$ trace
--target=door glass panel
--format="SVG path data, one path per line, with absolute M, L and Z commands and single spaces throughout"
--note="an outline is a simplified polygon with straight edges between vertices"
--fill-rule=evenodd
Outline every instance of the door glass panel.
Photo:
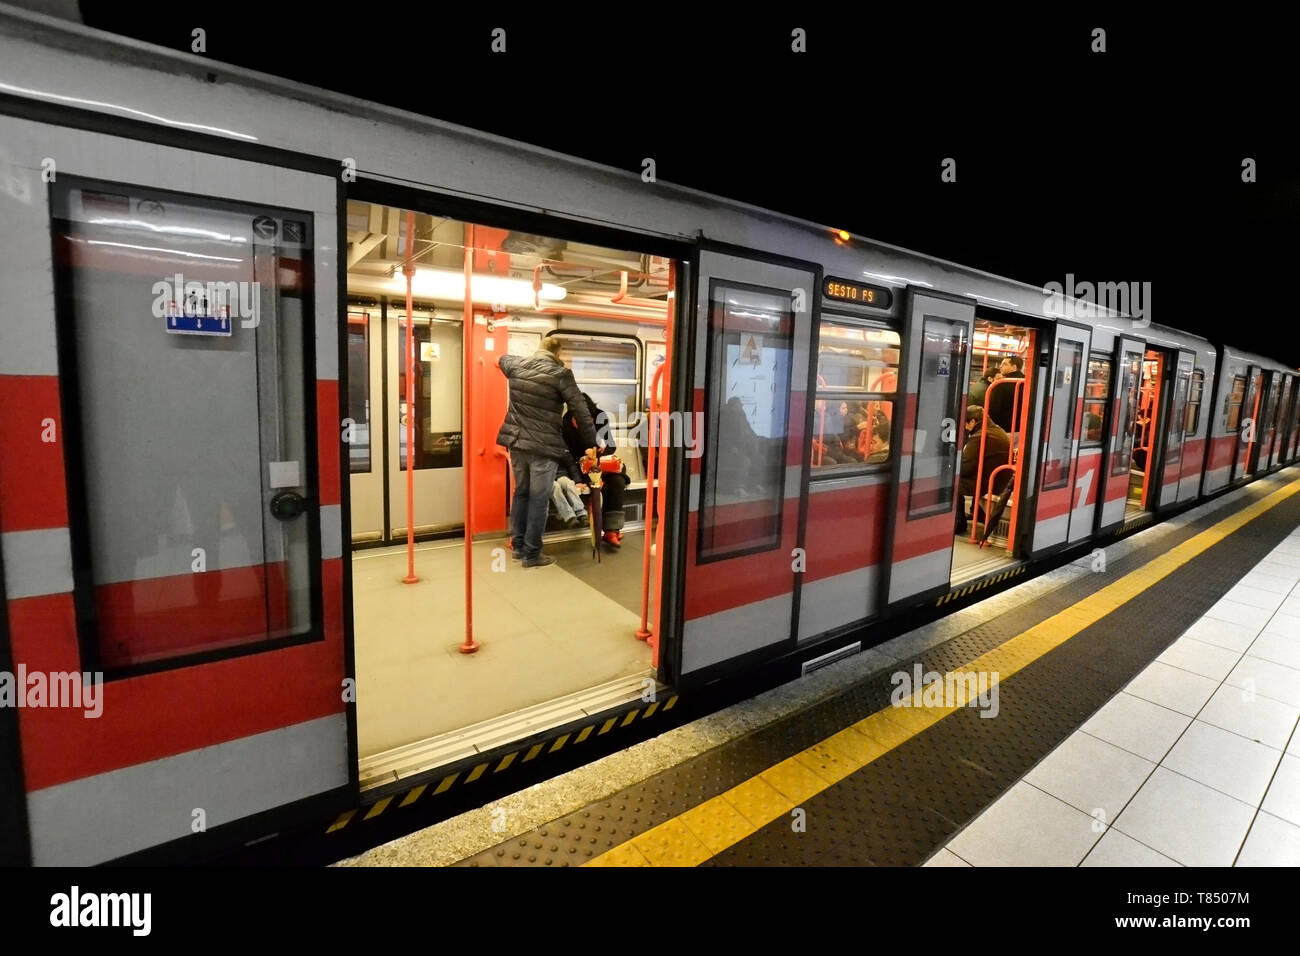
M 1044 488 L 1049 489 L 1063 486 L 1069 478 L 1075 420 L 1075 397 L 1079 373 L 1082 364 L 1083 346 L 1078 342 L 1063 341 L 1058 344 L 1055 375 L 1053 385 L 1049 439 L 1044 466 Z
M 708 425 L 701 506 L 699 556 L 701 561 L 776 547 L 780 542 L 794 322 L 793 299 L 788 291 L 727 284 L 711 280 L 708 326 L 710 374 L 708 378 Z
M 1180 464 L 1184 432 L 1184 423 L 1189 391 L 1190 365 L 1179 363 L 1169 421 L 1167 426 L 1165 460 L 1165 467 Z
M 963 434 L 964 412 L 961 406 L 964 389 L 967 348 L 967 328 L 964 323 L 927 317 L 924 321 L 921 349 L 917 415 L 914 438 L 913 463 L 909 494 L 908 519 L 948 512 L 952 506 L 956 476 L 957 440 Z
M 1110 383 L 1113 364 L 1109 358 L 1090 356 L 1087 367 L 1087 381 L 1085 387 L 1082 444 L 1086 446 L 1100 445 L 1102 441 L 1105 412 L 1110 396 Z
M 1133 452 L 1137 402 L 1141 379 L 1143 352 L 1125 350 L 1120 365 L 1119 400 L 1112 435 L 1116 440 L 1111 475 L 1127 474 L 1130 470 Z
M 571 339 L 567 337 L 558 357 L 573 373 L 579 390 L 591 397 L 598 407 L 609 416 L 613 425 L 622 426 L 634 421 L 638 408 L 638 372 L 639 362 L 637 342 L 628 339 L 599 337 Z
M 348 442 L 350 474 L 369 473 L 372 469 L 370 437 L 370 326 L 368 314 L 363 313 L 349 313 L 347 345 L 348 365 L 348 385 L 347 416 L 351 421 L 351 434 Z
M 82 638 L 106 669 L 123 668 L 303 634 L 312 628 L 312 512 L 271 516 L 271 500 L 282 493 L 304 494 L 316 483 L 308 443 L 305 379 L 310 375 L 312 215 L 61 176 L 51 190 L 62 375 L 74 396 L 73 475 L 85 475 L 84 503 L 73 506 L 73 546 L 89 560 L 76 585 L 94 605 L 94 634 Z
M 415 410 L 416 470 L 460 467 L 462 463 L 462 329 L 460 321 L 422 319 L 417 312 L 414 335 L 417 352 L 415 358 Z M 398 324 L 398 373 L 394 378 L 398 392 L 399 424 L 399 469 L 405 472 L 407 459 L 406 324 L 403 315 L 395 317 Z

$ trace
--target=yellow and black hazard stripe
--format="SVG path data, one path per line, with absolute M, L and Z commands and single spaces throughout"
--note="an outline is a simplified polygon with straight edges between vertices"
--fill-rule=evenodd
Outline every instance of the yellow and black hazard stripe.
M 1027 566 L 1021 565 L 1015 568 L 987 577 L 979 581 L 951 591 L 937 599 L 935 606 L 941 606 L 951 601 L 979 591 L 1025 573 Z
M 1121 527 L 1118 534 L 1123 535 L 1134 529 L 1153 522 L 1154 516 L 1150 513 L 1144 513 L 1125 522 Z
M 426 796 L 438 797 L 457 787 L 464 787 L 483 778 L 507 771 L 582 744 L 594 736 L 599 737 L 672 710 L 679 700 L 678 695 L 674 694 L 662 701 L 656 700 L 599 716 L 590 723 L 557 728 L 551 735 L 539 741 L 469 759 L 434 772 L 413 778 L 412 786 L 404 792 L 388 794 L 373 802 L 343 812 L 326 828 L 326 834 L 341 832 L 355 821 L 366 822 L 379 817 L 395 804 L 399 808 L 409 807 Z

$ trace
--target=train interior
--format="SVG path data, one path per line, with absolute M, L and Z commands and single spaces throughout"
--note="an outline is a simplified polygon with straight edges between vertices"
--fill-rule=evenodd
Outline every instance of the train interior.
M 1125 521 L 1151 511 L 1153 504 L 1151 497 L 1158 482 L 1151 480 L 1153 451 L 1161 417 L 1161 384 L 1164 379 L 1165 353 L 1150 348 L 1144 354 L 1136 411 L 1126 444 L 1132 449 L 1129 473 L 1129 485 L 1125 511 Z
M 667 397 L 667 323 L 675 274 L 670 260 L 349 200 L 347 224 L 348 364 L 345 435 L 350 457 L 353 600 L 362 785 L 377 786 L 639 697 L 655 682 L 655 608 L 648 603 L 655 491 L 663 501 L 663 483 L 650 481 L 645 423 L 654 403 Z M 602 506 L 593 516 L 596 482 L 573 460 L 569 483 L 556 480 L 542 548 L 557 563 L 528 569 L 512 558 L 510 532 L 513 479 L 509 454 L 495 442 L 507 408 L 508 382 L 496 362 L 501 355 L 532 356 L 548 335 L 562 338 L 558 358 L 573 371 L 578 387 L 604 414 L 617 471 L 600 471 Z M 466 336 L 467 303 L 474 319 Z
M 966 442 L 983 443 L 983 463 L 974 479 L 962 479 L 957 527 L 954 536 L 951 582 L 954 586 L 1014 564 L 1017 558 L 1012 545 L 1024 495 L 1021 463 L 1026 460 L 1030 430 L 1019 426 L 1030 419 L 1027 410 L 1033 384 L 1036 329 L 976 315 L 967 383 L 968 406 L 983 406 L 985 414 L 980 427 L 960 437 L 963 450 Z

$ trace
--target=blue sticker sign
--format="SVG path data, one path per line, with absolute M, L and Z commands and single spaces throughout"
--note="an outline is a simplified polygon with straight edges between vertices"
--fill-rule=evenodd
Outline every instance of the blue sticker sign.
M 195 335 L 228 337 L 232 336 L 231 318 L 228 314 L 217 316 L 189 315 L 173 315 L 166 316 L 166 329 L 167 333 Z

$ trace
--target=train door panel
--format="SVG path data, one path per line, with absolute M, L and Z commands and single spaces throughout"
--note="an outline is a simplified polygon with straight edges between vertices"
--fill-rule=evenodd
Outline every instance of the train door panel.
M 1259 410 L 1264 374 L 1262 370 L 1256 366 L 1251 365 L 1247 367 L 1245 396 L 1240 409 L 1240 419 L 1232 477 L 1233 481 L 1254 475 L 1254 453 L 1257 443 L 1259 427 Z
M 1288 452 L 1292 437 L 1292 421 L 1294 413 L 1294 401 L 1296 376 L 1288 375 L 1285 379 L 1282 395 L 1278 407 L 1278 423 L 1277 436 L 1271 463 L 1275 466 L 1282 464 L 1289 456 Z
M 415 440 L 414 523 L 417 534 L 447 530 L 463 525 L 462 402 L 463 334 L 459 313 L 431 313 L 414 309 L 414 436 Z M 406 371 L 407 323 L 404 309 L 389 309 L 387 330 L 389 423 L 388 447 L 389 465 L 390 536 L 397 538 L 406 536 L 407 458 L 408 429 Z
M 1195 354 L 1185 350 L 1179 350 L 1173 370 L 1172 387 L 1167 406 L 1167 418 L 1165 424 L 1159 498 L 1156 507 L 1157 512 L 1165 511 L 1178 504 L 1180 479 L 1183 471 L 1185 448 L 1184 444 L 1187 406 L 1195 360 Z
M 1135 439 L 1135 427 L 1142 379 L 1143 361 L 1146 347 L 1143 340 L 1119 336 L 1116 345 L 1107 453 L 1101 476 L 1103 489 L 1098 534 L 1105 534 L 1114 530 L 1123 523 L 1129 490 Z
M 818 279 L 813 271 L 702 249 L 691 341 L 694 370 L 692 409 L 704 424 L 703 453 L 690 459 L 681 674 L 686 675 L 762 649 L 793 642 L 794 597 L 800 557 L 796 554 L 805 444 L 806 399 L 813 304 Z
M 58 865 L 99 863 L 163 844 L 202 839 L 210 848 L 234 837 L 223 826 L 309 800 L 323 813 L 355 797 L 349 741 L 354 724 L 341 690 L 348 671 L 342 608 L 341 432 L 337 177 L 3 117 L 0 136 L 19 175 L 59 156 L 59 176 L 47 189 L 31 182 L 31 202 L 7 205 L 0 285 L 23 307 L 0 315 L 4 340 L 18 347 L 0 349 L 0 408 L 54 422 L 58 438 L 0 457 L 5 587 L 13 664 L 34 674 L 96 676 L 98 705 L 24 710 L 19 729 L 33 863 Z
M 974 303 L 969 300 L 942 297 L 913 289 L 910 293 L 910 308 L 903 339 L 901 383 L 906 390 L 902 404 L 902 449 L 898 459 L 898 477 L 891 495 L 885 599 L 887 605 L 923 600 L 946 590 L 950 583 L 954 548 L 955 508 L 964 506 L 958 491 L 959 461 L 965 437 L 964 430 L 967 372 L 974 319 Z
M 351 537 L 354 543 L 381 541 L 384 536 L 384 459 L 381 357 L 382 327 L 380 309 L 349 307 L 347 314 L 347 361 L 348 381 L 343 434 L 348 456 L 347 465 L 350 493 Z
M 1056 346 L 1046 392 L 1045 439 L 1032 548 L 1034 552 L 1086 537 L 1091 530 L 1099 452 L 1089 451 L 1082 461 L 1079 455 L 1086 377 L 1086 359 L 1091 341 L 1091 329 L 1058 322 L 1055 328 Z

